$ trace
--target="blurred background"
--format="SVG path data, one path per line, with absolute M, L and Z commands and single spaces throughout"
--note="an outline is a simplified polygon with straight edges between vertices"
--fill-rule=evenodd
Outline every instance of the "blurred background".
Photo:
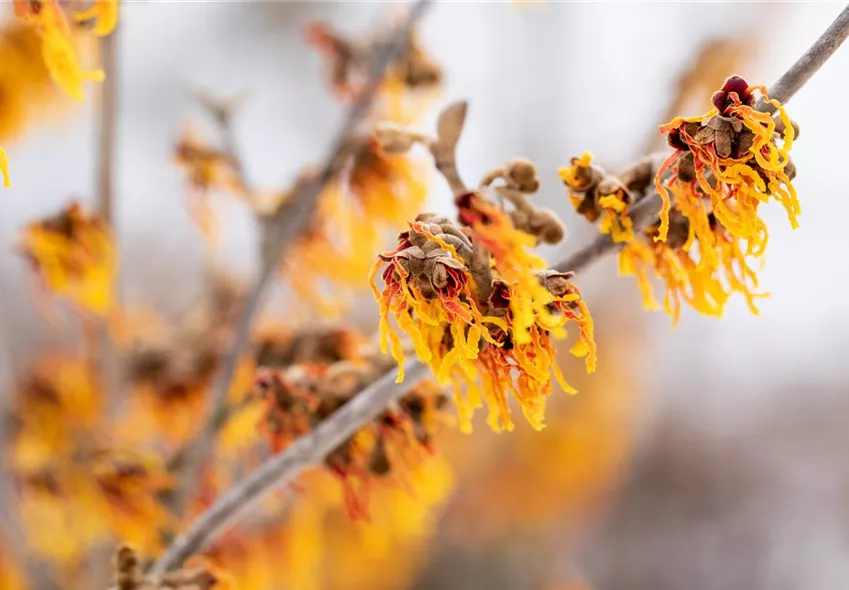
M 801 228 L 793 231 L 780 207 L 763 210 L 772 237 L 760 285 L 771 294 L 754 317 L 740 299 L 731 302 L 722 321 L 687 310 L 674 331 L 667 315 L 644 312 L 633 280 L 616 276 L 616 257 L 606 258 L 576 280 L 596 317 L 601 360 L 598 374 L 575 382 L 582 394 L 552 404 L 546 431 L 536 434 L 522 422 L 514 433 L 497 435 L 480 426 L 472 437 L 452 434 L 441 444 L 454 468 L 455 489 L 437 504 L 429 533 L 372 555 L 361 546 L 339 547 L 308 576 L 318 588 L 363 589 L 604 589 L 749 588 L 835 590 L 849 587 L 849 436 L 844 424 L 849 407 L 849 314 L 847 269 L 849 188 L 841 182 L 849 157 L 840 107 L 849 103 L 849 48 L 844 48 L 794 97 L 787 110 L 802 128 L 794 153 L 802 209 Z M 471 179 L 517 155 L 537 163 L 543 185 L 536 201 L 556 211 L 568 226 L 565 246 L 544 251 L 549 260 L 557 260 L 593 236 L 595 230 L 572 212 L 556 170 L 586 149 L 609 171 L 623 167 L 643 153 L 666 116 L 678 80 L 708 42 L 739 46 L 727 62 L 751 83 L 770 84 L 798 58 L 843 8 L 836 3 L 438 3 L 421 23 L 420 42 L 445 71 L 444 100 L 467 99 L 471 105 L 458 157 L 461 170 Z M 306 162 L 319 162 L 346 109 L 327 92 L 326 65 L 304 42 L 304 25 L 325 18 L 345 33 L 360 34 L 403 6 L 370 2 L 125 2 L 119 39 L 120 107 L 116 220 L 124 298 L 148 303 L 167 317 L 192 304 L 208 257 L 248 279 L 256 268 L 255 229 L 248 211 L 232 200 L 215 201 L 223 235 L 219 251 L 209 254 L 185 207 L 182 179 L 171 154 L 184 124 L 205 121 L 190 91 L 203 88 L 223 97 L 249 92 L 235 124 L 249 174 L 260 187 L 286 184 Z M 14 187 L 0 194 L 0 295 L 4 338 L 16 365 L 63 338 L 44 326 L 31 304 L 22 262 L 10 249 L 23 224 L 55 212 L 72 197 L 91 203 L 94 174 L 94 100 L 80 107 L 62 106 L 32 122 L 23 136 L 1 141 L 13 165 Z M 435 211 L 450 212 L 450 192 L 434 177 L 428 207 Z M 365 301 L 352 320 L 374 327 L 374 307 Z M 700 114 L 711 91 L 706 88 L 680 115 Z M 287 306 L 276 300 L 270 307 L 283 315 Z M 436 110 L 423 123 L 430 129 Z

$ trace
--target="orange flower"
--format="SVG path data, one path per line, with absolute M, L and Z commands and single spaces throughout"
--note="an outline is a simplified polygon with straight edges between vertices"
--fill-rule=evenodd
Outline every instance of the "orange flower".
M 540 283 L 535 273 L 547 268 L 546 260 L 528 250 L 536 246 L 536 238 L 515 228 L 508 215 L 478 194 L 470 193 L 456 199 L 460 221 L 471 228 L 476 238 L 491 255 L 499 277 L 510 285 L 510 309 L 512 317 L 513 336 L 517 344 L 528 343 L 531 339 L 530 330 L 538 317 L 548 318 L 551 314 L 548 307 L 553 297 Z
M 432 436 L 443 421 L 441 411 L 446 399 L 440 388 L 434 384 L 425 382 L 416 386 L 394 406 L 388 409 L 328 455 L 324 464 L 342 483 L 345 504 L 352 519 L 368 518 L 369 492 L 373 480 L 389 478 L 404 486 L 409 472 L 415 472 L 431 453 Z M 256 390 L 266 403 L 266 409 L 260 427 L 270 442 L 274 452 L 280 452 L 322 422 L 352 398 L 372 377 L 366 364 L 341 362 L 330 365 L 297 365 L 286 370 L 265 370 L 258 375 Z
M 502 323 L 497 319 L 483 317 L 472 295 L 470 285 L 472 281 L 465 263 L 452 246 L 430 233 L 424 233 L 422 225 L 413 225 L 413 231 L 402 233 L 399 237 L 399 246 L 393 251 L 381 254 L 370 275 L 375 297 L 380 305 L 381 348 L 386 352 L 388 339 L 391 343 L 392 356 L 398 361 L 399 371 L 397 382 L 404 381 L 403 364 L 405 357 L 401 340 L 389 324 L 388 315 L 393 314 L 399 327 L 410 335 L 419 358 L 430 365 L 439 380 L 444 381 L 453 365 L 461 359 L 472 360 L 477 358 L 481 338 L 492 340 L 484 322 Z M 383 291 L 379 293 L 373 281 L 377 273 L 384 264 L 383 279 L 385 285 Z
M 111 233 L 97 216 L 86 214 L 78 203 L 73 203 L 55 217 L 29 224 L 20 239 L 19 250 L 28 259 L 39 278 L 49 291 L 66 298 L 83 311 L 98 316 L 105 316 L 113 310 L 114 304 L 113 284 L 117 265 L 116 255 Z
M 657 239 L 664 242 L 667 236 L 671 203 L 669 189 L 677 185 L 688 185 L 691 190 L 679 191 L 675 195 L 682 213 L 693 222 L 696 237 L 706 241 L 711 239 L 707 221 L 708 209 L 700 202 L 704 198 L 709 199 L 714 214 L 730 234 L 747 242 L 747 252 L 762 253 L 764 242 L 764 225 L 758 214 L 758 206 L 772 199 L 777 200 L 783 205 L 794 228 L 798 226 L 797 216 L 801 213 L 795 189 L 791 182 L 796 170 L 789 157 L 795 135 L 794 127 L 781 104 L 768 98 L 765 87 L 748 85 L 742 78 L 733 75 L 713 97 L 714 108 L 700 117 L 678 118 L 660 127 L 675 151 L 660 167 L 655 178 L 655 185 L 664 202 Z M 764 101 L 776 108 L 784 130 L 780 134 L 770 114 L 754 111 L 756 90 Z
M 386 154 L 375 137 L 364 142 L 361 148 L 355 153 L 348 183 L 349 189 L 371 224 L 386 225 L 395 229 L 404 225 L 408 219 L 420 211 L 426 201 L 426 183 L 419 179 L 425 173 L 420 167 L 416 167 L 408 155 Z
M 514 306 L 515 299 L 526 296 L 524 279 L 510 283 L 499 278 L 491 287 L 491 294 L 483 307 L 471 286 L 474 280 L 465 260 L 457 251 L 469 252 L 473 248 L 461 231 L 433 218 L 428 222 L 411 223 L 411 230 L 400 235 L 398 249 L 380 256 L 372 273 L 372 280 L 384 264 L 382 293 L 375 288 L 375 297 L 381 305 L 380 325 L 384 349 L 390 341 L 392 354 L 399 364 L 399 383 L 403 378 L 404 345 L 389 323 L 389 315 L 411 339 L 418 358 L 432 369 L 439 383 L 452 383 L 462 430 L 470 431 L 472 411 L 486 400 L 489 405 L 489 425 L 496 430 L 513 428 L 507 401 L 508 391 L 519 402 L 527 419 L 536 428 L 543 428 L 544 399 L 551 391 L 551 373 L 569 391 L 573 391 L 563 379 L 555 363 L 552 339 L 566 337 L 565 324 L 571 320 L 579 325 L 582 334 L 572 352 L 578 356 L 586 356 L 587 371 L 595 370 L 595 359 L 592 320 L 577 291 L 568 281 L 569 275 L 547 271 L 528 275 L 534 281 L 537 305 Z M 527 254 L 522 248 L 516 257 L 507 245 L 499 244 L 502 260 L 514 261 Z
M 45 355 L 40 362 L 25 373 L 19 394 L 16 398 L 15 416 L 20 423 L 20 430 L 15 440 L 12 453 L 12 462 L 16 470 L 23 472 L 37 472 L 51 465 L 53 461 L 60 461 L 71 456 L 75 452 L 77 442 L 98 427 L 101 402 L 90 366 L 82 358 L 60 355 Z
M 83 85 L 85 81 L 102 81 L 104 76 L 101 70 L 89 71 L 83 70 L 78 62 L 71 31 L 61 7 L 55 0 L 13 0 L 16 15 L 34 28 L 41 38 L 43 59 L 52 78 L 72 99 L 79 101 L 84 101 Z

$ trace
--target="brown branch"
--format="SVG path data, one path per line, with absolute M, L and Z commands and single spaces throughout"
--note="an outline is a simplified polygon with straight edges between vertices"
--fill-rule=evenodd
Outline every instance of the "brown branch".
M 849 36 L 849 5 L 847 5 L 828 28 L 814 43 L 803 56 L 796 61 L 779 79 L 769 90 L 770 98 L 785 103 L 789 101 L 834 53 Z M 764 105 L 761 100 L 756 108 L 764 112 L 774 112 L 774 108 L 769 105 Z
M 385 406 L 400 397 L 414 385 L 429 375 L 428 369 L 418 361 L 408 360 L 405 366 L 406 380 L 401 384 L 395 383 L 396 371 L 392 370 L 365 389 L 308 435 L 298 440 L 284 452 L 267 460 L 256 470 L 219 498 L 208 510 L 197 517 L 183 534 L 179 536 L 155 565 L 152 572 L 161 573 L 178 566 L 187 558 L 213 543 L 234 522 L 265 494 L 291 482 L 304 470 L 321 462 L 333 449 L 368 422 L 378 416 Z M 846 9 L 815 45 L 789 72 L 801 79 L 801 84 L 783 75 L 775 91 L 787 101 L 815 71 L 839 45 L 826 39 L 845 39 L 849 23 L 849 18 Z M 608 236 L 601 236 L 554 267 L 559 270 L 581 270 L 604 255 L 614 251 L 617 247 Z M 644 199 L 632 209 L 636 227 L 644 227 L 656 217 L 656 211 L 660 209 L 660 199 L 656 194 Z M 829 47 L 828 52 L 821 50 L 813 51 L 818 47 Z M 793 88 L 789 92 L 781 88 Z M 811 60 L 812 53 L 818 57 Z
M 247 347 L 254 318 L 260 306 L 286 248 L 300 233 L 312 217 L 319 195 L 327 184 L 339 174 L 354 147 L 350 139 L 368 112 L 390 65 L 403 51 L 408 43 L 414 26 L 430 4 L 430 0 L 418 0 L 411 8 L 407 17 L 393 31 L 380 51 L 376 52 L 369 71 L 369 81 L 352 106 L 323 166 L 317 174 L 300 183 L 290 202 L 285 207 L 285 215 L 281 216 L 283 223 L 275 233 L 269 251 L 270 255 L 264 257 L 259 275 L 244 302 L 236 321 L 232 342 L 212 386 L 209 417 L 198 439 L 187 452 L 187 459 L 180 483 L 172 502 L 175 512 L 179 513 L 195 488 L 201 468 L 212 449 L 220 414 L 225 411 L 227 395 L 242 352 Z
M 430 370 L 417 361 L 409 360 L 405 367 L 407 378 L 404 383 L 396 384 L 396 370 L 390 371 L 343 406 L 307 436 L 298 440 L 284 452 L 270 458 L 236 486 L 219 498 L 212 507 L 195 520 L 186 531 L 175 540 L 151 571 L 154 575 L 163 573 L 177 567 L 185 560 L 213 542 L 225 531 L 228 526 L 251 508 L 266 492 L 283 487 L 304 470 L 318 462 L 368 422 L 377 417 L 389 403 L 409 391 L 412 386 L 426 377 Z
M 95 179 L 95 189 L 96 209 L 99 217 L 109 228 L 112 233 L 113 241 L 117 248 L 117 234 L 114 221 L 115 197 L 115 182 L 118 111 L 118 87 L 117 38 L 118 32 L 117 27 L 113 32 L 100 40 L 100 59 L 105 78 L 100 87 L 99 108 L 96 122 L 97 128 L 97 148 Z M 97 327 L 96 342 L 99 368 L 108 414 L 114 414 L 120 405 L 119 378 L 117 363 L 117 354 L 109 332 L 108 321 L 103 319 Z M 111 286 L 116 297 L 118 293 L 117 276 Z

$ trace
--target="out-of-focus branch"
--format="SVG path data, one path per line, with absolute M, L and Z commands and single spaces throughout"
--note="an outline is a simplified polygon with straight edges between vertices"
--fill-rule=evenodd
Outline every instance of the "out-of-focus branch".
M 14 563 L 22 569 L 32 590 L 58 590 L 58 586 L 52 578 L 46 565 L 40 562 L 27 552 L 26 532 L 21 521 L 20 498 L 16 488 L 10 460 L 13 442 L 12 427 L 13 417 L 12 409 L 13 397 L 16 392 L 14 368 L 7 341 L 8 331 L 0 316 L 0 546 L 8 551 Z
M 115 168 L 117 143 L 118 105 L 118 83 L 117 44 L 118 26 L 112 33 L 100 39 L 100 52 L 101 66 L 106 77 L 100 87 L 97 121 L 97 149 L 95 177 L 95 187 L 96 209 L 99 216 L 112 232 L 114 240 L 117 236 L 114 220 L 115 196 Z M 109 332 L 108 321 L 104 319 L 97 328 L 97 360 L 108 413 L 113 414 L 120 405 L 119 379 L 117 363 L 117 355 Z M 118 296 L 118 285 L 111 285 L 116 297 Z
M 259 275 L 244 302 L 236 321 L 232 342 L 211 388 L 211 407 L 208 419 L 198 439 L 187 452 L 185 466 L 172 504 L 176 512 L 180 512 L 196 486 L 201 468 L 212 449 L 220 414 L 226 410 L 226 398 L 242 352 L 248 346 L 252 323 L 286 248 L 300 233 L 313 215 L 319 195 L 327 184 L 341 171 L 354 146 L 350 139 L 368 112 L 391 63 L 400 56 L 408 44 L 414 27 L 429 5 L 431 0 L 419 0 L 411 7 L 407 16 L 388 37 L 384 46 L 376 52 L 369 70 L 368 82 L 352 106 L 323 166 L 317 174 L 300 183 L 280 216 L 281 224 L 274 233 L 268 256 L 264 256 Z
M 163 573 L 180 565 L 184 560 L 213 542 L 262 496 L 291 482 L 305 469 L 321 462 L 327 454 L 369 421 L 379 415 L 386 405 L 400 397 L 414 385 L 428 376 L 429 370 L 418 361 L 408 360 L 404 368 L 407 377 L 402 384 L 395 383 L 396 371 L 391 371 L 361 392 L 311 432 L 297 441 L 285 451 L 267 460 L 256 470 L 223 495 L 191 524 L 187 530 L 174 541 L 154 567 L 152 573 Z M 849 31 L 849 7 L 814 45 L 783 77 L 769 93 L 780 96 L 785 103 L 838 47 Z M 618 248 L 608 236 L 601 236 L 554 267 L 558 270 L 578 271 Z M 660 208 L 660 198 L 656 195 L 651 195 L 640 202 L 631 211 L 636 227 L 645 227 L 654 221 Z
M 427 376 L 429 369 L 417 361 L 409 360 L 405 368 L 407 377 L 403 383 L 396 383 L 396 371 L 390 371 L 360 393 L 342 407 L 307 436 L 298 440 L 285 451 L 269 459 L 236 486 L 219 498 L 212 507 L 195 520 L 186 531 L 175 540 L 151 571 L 152 574 L 161 574 L 177 567 L 185 560 L 213 542 L 234 522 L 268 491 L 281 488 L 291 481 L 305 469 L 315 464 L 350 437 L 366 423 L 376 418 L 391 401 L 399 398 L 415 384 Z

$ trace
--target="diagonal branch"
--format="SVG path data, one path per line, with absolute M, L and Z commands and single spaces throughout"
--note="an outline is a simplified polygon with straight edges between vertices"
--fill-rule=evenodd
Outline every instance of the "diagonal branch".
M 314 176 L 299 184 L 281 219 L 282 223 L 276 230 L 267 255 L 263 257 L 260 273 L 244 302 L 237 318 L 232 342 L 212 386 L 209 417 L 200 435 L 186 454 L 187 459 L 173 503 L 176 512 L 180 513 L 197 484 L 201 468 L 211 451 L 221 414 L 225 412 L 227 395 L 243 350 L 247 347 L 254 318 L 260 307 L 283 253 L 292 241 L 297 238 L 314 213 L 318 197 L 326 185 L 339 174 L 354 146 L 350 139 L 368 112 L 390 65 L 400 56 L 408 44 L 414 26 L 430 4 L 430 0 L 417 0 L 406 17 L 389 36 L 385 45 L 376 54 L 370 66 L 367 84 L 353 104 L 321 170 Z
M 405 366 L 406 380 L 401 384 L 395 384 L 396 370 L 391 371 L 366 388 L 309 434 L 298 440 L 285 451 L 267 460 L 256 470 L 219 498 L 210 508 L 195 519 L 184 533 L 177 538 L 154 567 L 153 573 L 161 573 L 178 566 L 186 559 L 212 543 L 255 502 L 269 492 L 290 483 L 305 469 L 319 463 L 338 445 L 368 422 L 378 416 L 387 404 L 399 398 L 415 384 L 427 377 L 430 371 L 418 361 L 408 360 Z M 780 80 L 773 91 L 787 101 L 833 53 L 849 33 L 849 8 L 847 8 L 815 44 Z M 574 271 L 583 269 L 603 256 L 616 250 L 618 246 L 607 236 L 601 236 L 554 267 Z M 660 208 L 660 198 L 653 194 L 639 203 L 632 211 L 637 227 L 646 227 L 655 217 Z

